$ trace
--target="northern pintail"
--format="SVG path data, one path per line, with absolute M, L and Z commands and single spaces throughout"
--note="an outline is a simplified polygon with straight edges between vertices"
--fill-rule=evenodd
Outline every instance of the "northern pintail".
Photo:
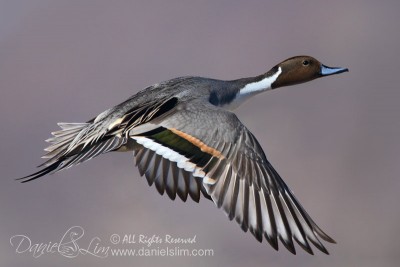
M 132 151 L 140 174 L 145 176 L 150 186 L 154 184 L 160 195 L 165 193 L 173 200 L 178 196 L 185 202 L 188 196 L 198 203 L 201 194 L 215 203 L 218 208 L 222 208 L 230 220 L 236 219 L 244 232 L 249 230 L 258 241 L 266 240 L 278 251 L 278 238 L 289 251 L 295 254 L 294 239 L 308 253 L 313 254 L 309 241 L 322 252 L 329 254 L 319 238 L 335 244 L 333 239 L 323 232 L 311 218 L 267 159 L 260 145 L 254 136 L 231 111 L 248 98 L 262 92 L 280 87 L 303 83 L 314 79 L 348 71 L 346 68 L 327 67 L 311 56 L 296 56 L 283 61 L 264 74 L 254 77 L 227 81 L 198 77 L 182 77 L 169 80 L 146 88 L 120 104 L 105 111 L 85 123 L 57 123 L 62 129 L 52 133 L 53 137 L 47 140 L 51 145 L 45 149 L 47 161 L 38 167 L 45 167 L 37 172 L 20 179 L 25 183 L 50 173 L 65 169 L 111 151 Z

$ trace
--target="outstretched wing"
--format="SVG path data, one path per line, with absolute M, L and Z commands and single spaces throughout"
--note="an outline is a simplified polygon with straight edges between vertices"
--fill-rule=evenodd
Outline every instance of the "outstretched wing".
M 274 248 L 278 250 L 278 237 L 289 251 L 295 254 L 294 240 L 309 253 L 313 253 L 309 243 L 313 243 L 320 251 L 329 254 L 319 239 L 334 243 L 335 241 L 322 231 L 310 217 L 278 174 L 268 161 L 261 147 L 253 135 L 238 119 L 234 114 L 211 105 L 199 101 L 179 104 L 173 113 L 166 117 L 162 116 L 153 120 L 146 125 L 147 131 L 143 132 L 133 129 L 130 137 L 143 146 L 136 152 L 136 159 L 141 175 L 145 174 L 150 184 L 154 183 L 161 194 L 165 191 L 174 200 L 176 193 L 183 199 L 192 192 L 197 200 L 201 191 L 210 197 L 217 206 L 223 209 L 231 220 L 235 219 L 244 231 L 248 230 L 261 242 L 264 237 Z

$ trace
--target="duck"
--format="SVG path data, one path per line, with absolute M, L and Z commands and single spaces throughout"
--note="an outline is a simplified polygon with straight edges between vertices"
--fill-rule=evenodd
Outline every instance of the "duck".
M 255 137 L 238 118 L 233 111 L 245 101 L 254 96 L 266 91 L 307 82 L 319 78 L 347 72 L 347 68 L 329 67 L 310 56 L 296 56 L 287 59 L 276 65 L 265 73 L 257 76 L 232 80 L 222 80 L 193 76 L 175 78 L 145 88 L 121 103 L 103 112 L 85 123 L 58 123 L 60 130 L 53 132 L 44 156 L 45 162 L 39 166 L 40 170 L 30 175 L 16 179 L 25 183 L 79 164 L 106 153 L 115 151 L 132 153 L 141 176 L 145 176 L 149 185 L 153 185 L 161 195 L 165 194 L 174 201 L 178 197 L 185 202 L 189 197 L 198 203 L 201 196 L 214 202 L 217 207 L 223 210 L 230 220 L 235 220 L 244 232 L 249 231 L 259 242 L 266 241 L 277 251 L 280 241 L 287 250 L 296 255 L 295 242 L 308 253 L 313 254 L 311 244 L 325 254 L 329 253 L 322 242 L 337 243 L 315 223 L 268 160 L 261 146 Z

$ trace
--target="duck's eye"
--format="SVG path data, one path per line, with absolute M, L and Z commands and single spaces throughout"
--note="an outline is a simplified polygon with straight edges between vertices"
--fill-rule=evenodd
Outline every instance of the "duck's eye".
M 307 60 L 305 60 L 301 63 L 305 66 L 309 65 L 310 62 Z

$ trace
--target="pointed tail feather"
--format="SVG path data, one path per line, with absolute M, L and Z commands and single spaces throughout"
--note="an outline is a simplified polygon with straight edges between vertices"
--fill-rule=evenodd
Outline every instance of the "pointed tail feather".
M 43 176 L 47 174 L 56 172 L 64 167 L 66 160 L 71 157 L 66 156 L 66 151 L 71 143 L 78 135 L 81 131 L 87 127 L 91 123 L 71 123 L 59 122 L 58 125 L 61 129 L 57 131 L 50 133 L 54 136 L 45 141 L 51 144 L 45 149 L 46 153 L 42 158 L 48 159 L 37 167 L 46 167 L 41 170 L 30 175 L 20 178 L 15 179 L 17 180 L 21 180 L 22 183 L 28 182 L 34 180 Z
M 56 172 L 59 167 L 62 163 L 62 161 L 58 161 L 60 162 L 56 162 L 37 172 L 27 176 L 19 178 L 14 179 L 16 180 L 20 180 L 22 182 L 20 183 L 24 183 L 34 180 L 43 176 L 50 173 Z
M 44 150 L 48 153 L 42 158 L 47 158 L 47 161 L 37 167 L 45 167 L 41 170 L 28 176 L 16 179 L 24 183 L 41 177 L 47 174 L 52 173 L 74 166 L 91 159 L 101 154 L 116 150 L 127 143 L 127 138 L 114 135 L 106 135 L 99 134 L 95 125 L 88 123 L 57 123 L 62 129 L 51 134 L 54 136 L 46 141 L 52 144 Z M 95 141 L 87 142 L 93 139 L 97 140 Z

